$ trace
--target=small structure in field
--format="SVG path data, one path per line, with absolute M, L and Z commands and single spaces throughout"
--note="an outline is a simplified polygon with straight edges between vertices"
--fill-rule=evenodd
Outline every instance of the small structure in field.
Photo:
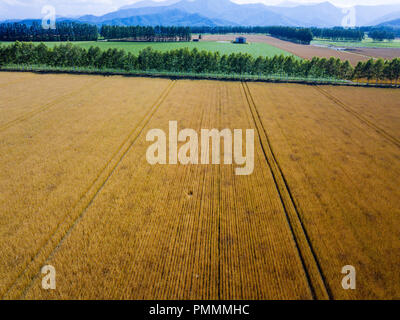
M 199 42 L 199 39 L 195 38 L 194 37 L 193 42 Z
M 247 39 L 244 37 L 237 37 L 234 42 L 236 44 L 245 44 L 247 43 Z

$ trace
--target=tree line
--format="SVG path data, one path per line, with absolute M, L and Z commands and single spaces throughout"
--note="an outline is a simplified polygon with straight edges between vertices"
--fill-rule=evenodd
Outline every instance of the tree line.
M 373 30 L 367 35 L 375 41 L 381 41 L 388 40 L 390 41 L 395 39 L 395 34 L 392 32 L 385 30 Z
M 363 62 L 359 62 L 354 69 L 353 76 L 354 79 L 366 79 L 369 81 L 373 79 L 377 81 L 382 80 L 388 80 L 393 81 L 397 84 L 400 77 L 400 58 L 397 58 L 390 61 L 391 60 L 376 59 L 378 60 L 371 59 L 367 61 Z
M 306 28 L 283 27 L 269 27 L 268 32 L 271 36 L 283 39 L 284 40 L 292 41 L 304 44 L 310 44 L 310 43 L 313 39 L 313 35 L 310 29 Z
M 367 33 L 371 33 L 375 31 L 384 31 L 390 34 L 394 34 L 395 37 L 400 37 L 400 28 L 395 28 L 387 26 L 378 26 L 380 27 L 375 26 L 373 27 L 360 27 L 360 30 L 363 32 Z
M 70 43 L 57 45 L 52 48 L 48 47 L 42 43 L 38 45 L 31 43 L 16 42 L 7 46 L 0 46 L 0 65 L 44 65 L 52 67 L 85 67 L 99 69 L 110 69 L 130 71 L 160 71 L 190 73 L 246 74 L 263 76 L 274 75 L 280 75 L 284 77 L 304 77 L 348 79 L 361 78 L 371 79 L 375 77 L 378 81 L 383 78 L 399 81 L 400 73 L 400 59 L 395 59 L 391 61 L 373 60 L 358 64 L 356 68 L 352 67 L 348 61 L 332 58 L 328 59 L 315 57 L 311 60 L 301 60 L 291 56 L 278 55 L 271 58 L 267 57 L 261 57 L 255 58 L 247 53 L 233 53 L 229 55 L 222 55 L 218 52 L 214 53 L 185 48 L 166 52 L 159 52 L 147 47 L 137 55 L 116 49 L 101 50 L 98 46 L 85 49 Z
M 161 42 L 182 41 L 191 41 L 191 32 L 189 27 L 175 27 L 173 26 L 169 27 L 159 26 L 153 27 L 147 26 L 113 26 L 103 25 L 100 30 L 100 35 L 106 39 L 128 39 L 131 41 Z
M 270 27 L 262 26 L 209 26 L 194 26 L 190 28 L 192 33 L 195 34 L 205 34 L 203 33 L 212 34 L 227 34 L 233 33 L 256 34 L 264 34 L 268 33 L 268 28 Z
M 46 41 L 96 41 L 98 38 L 98 30 L 96 26 L 88 24 L 84 24 L 72 22 L 62 22 L 56 23 L 56 29 L 44 29 L 39 21 L 33 21 L 32 25 L 29 26 L 25 24 L 17 23 L 4 23 L 0 24 L 0 41 L 35 41 L 39 42 Z
M 358 28 L 354 28 L 352 29 L 350 28 L 336 27 L 334 28 L 312 28 L 311 30 L 314 37 L 323 38 L 321 39 L 339 40 L 343 40 L 362 41 L 365 37 L 365 33 Z
M 60 22 L 56 24 L 56 29 L 43 29 L 40 21 L 33 21 L 31 25 L 20 23 L 4 23 L 0 24 L 0 41 L 33 41 L 37 42 L 48 41 L 97 41 L 99 34 L 106 39 L 133 41 L 160 42 L 167 41 L 190 41 L 192 33 L 203 34 L 203 33 L 218 34 L 238 33 L 247 34 L 268 34 L 275 37 L 294 42 L 308 44 L 316 37 L 334 40 L 347 40 L 360 41 L 365 38 L 365 33 L 368 32 L 370 37 L 376 41 L 387 40 L 391 40 L 400 35 L 400 29 L 396 30 L 388 27 L 372 27 L 350 28 L 335 27 L 333 28 L 305 28 L 273 26 L 256 26 L 252 27 L 236 26 L 220 26 L 210 27 L 204 26 L 190 27 L 158 26 L 154 27 L 148 26 L 114 26 L 104 25 L 99 29 L 94 25 L 72 22 Z

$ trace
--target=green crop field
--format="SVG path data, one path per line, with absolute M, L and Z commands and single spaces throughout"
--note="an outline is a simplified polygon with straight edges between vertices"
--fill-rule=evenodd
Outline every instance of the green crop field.
M 167 51 L 184 48 L 203 50 L 211 52 L 219 52 L 223 54 L 239 53 L 240 52 L 247 53 L 255 57 L 264 56 L 273 57 L 273 56 L 282 54 L 287 56 L 292 54 L 270 45 L 264 43 L 236 44 L 221 42 L 143 42 L 94 42 L 88 41 L 86 42 L 73 42 L 73 44 L 78 45 L 86 49 L 92 46 L 97 46 L 104 50 L 111 48 L 123 49 L 134 54 L 138 54 L 142 50 L 148 47 L 152 48 L 155 50 L 164 52 Z M 44 42 L 48 46 L 54 46 L 65 42 Z M 10 44 L 10 42 L 0 42 L 4 44 Z
M 400 48 L 400 39 L 396 39 L 392 41 L 374 41 L 370 38 L 367 38 L 362 41 L 334 41 L 319 39 L 312 41 L 312 44 L 317 45 L 323 45 L 341 47 L 353 47 L 386 48 Z

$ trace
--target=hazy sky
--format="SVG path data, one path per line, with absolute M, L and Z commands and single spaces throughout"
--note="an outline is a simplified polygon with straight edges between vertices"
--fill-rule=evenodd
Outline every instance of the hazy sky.
M 41 17 L 41 8 L 46 5 L 51 5 L 55 7 L 57 11 L 57 15 L 66 16 L 80 16 L 86 14 L 92 14 L 99 15 L 113 11 L 124 5 L 131 4 L 141 0 L 0 0 L 0 19 L 23 18 L 36 18 Z M 364 5 L 383 4 L 399 4 L 400 0 L 330 0 L 330 2 L 338 6 Z M 287 1 L 281 0 L 234 0 L 234 2 L 241 3 L 250 3 L 261 2 L 268 5 L 274 5 Z M 325 0 L 288 0 L 298 3 L 315 3 L 322 2 Z

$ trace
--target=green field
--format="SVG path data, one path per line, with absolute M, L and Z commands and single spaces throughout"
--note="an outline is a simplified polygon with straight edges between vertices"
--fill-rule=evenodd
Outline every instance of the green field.
M 90 48 L 92 46 L 97 46 L 103 49 L 115 48 L 119 49 L 123 49 L 136 55 L 142 50 L 148 47 L 152 48 L 155 50 L 164 52 L 176 49 L 185 48 L 203 50 L 211 52 L 219 52 L 222 54 L 241 53 L 247 53 L 255 57 L 264 56 L 273 57 L 273 56 L 282 54 L 287 56 L 292 54 L 270 45 L 264 43 L 238 44 L 215 42 L 169 42 L 165 43 L 155 42 L 156 43 L 148 42 L 143 43 L 139 42 L 74 42 L 72 43 L 86 49 Z M 46 45 L 51 47 L 66 42 L 45 42 Z M 11 42 L 1 42 L 4 44 L 8 44 Z
M 360 42 L 356 41 L 334 41 L 319 39 L 314 40 L 311 44 L 317 45 L 321 45 L 341 47 L 358 47 L 381 48 L 400 48 L 400 39 L 396 39 L 392 41 L 374 41 L 370 38 L 367 38 Z

